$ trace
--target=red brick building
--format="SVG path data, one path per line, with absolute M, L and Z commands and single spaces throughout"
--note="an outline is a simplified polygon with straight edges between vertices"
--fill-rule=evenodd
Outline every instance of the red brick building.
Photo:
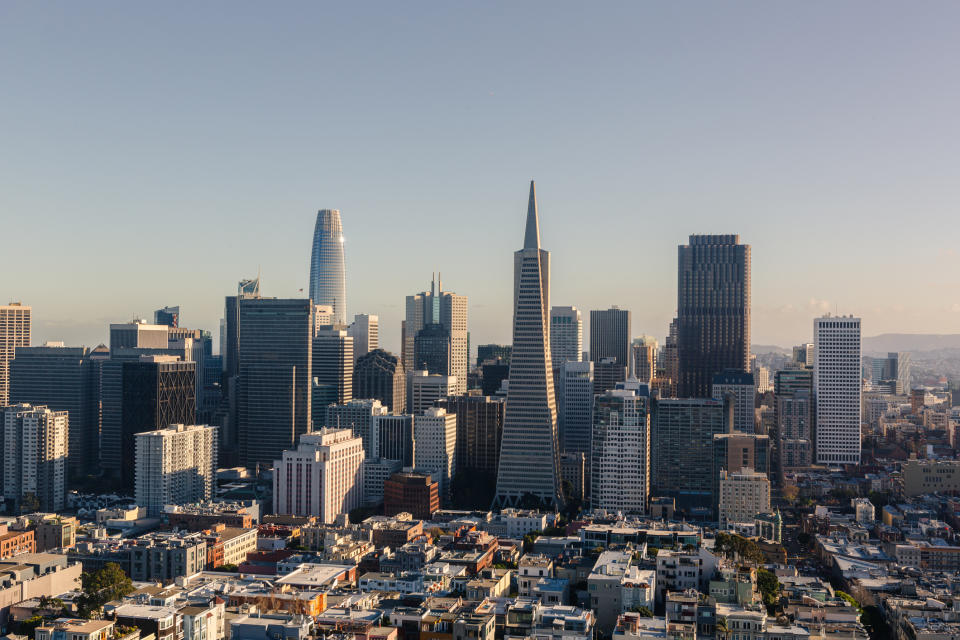
M 410 513 L 415 518 L 423 520 L 430 520 L 433 513 L 439 510 L 440 506 L 438 482 L 434 481 L 429 474 L 410 472 L 399 472 L 392 475 L 384 484 L 384 503 L 385 515 L 390 516 L 405 512 Z

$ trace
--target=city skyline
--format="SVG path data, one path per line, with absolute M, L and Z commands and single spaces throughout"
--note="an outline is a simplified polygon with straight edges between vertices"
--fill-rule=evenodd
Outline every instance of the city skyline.
M 902 331 L 949 333 L 959 324 L 960 306 L 950 298 L 960 257 L 949 234 L 927 233 L 893 253 L 879 252 L 894 225 L 920 218 L 931 228 L 954 228 L 957 92 L 943 83 L 959 48 L 941 12 L 914 12 L 888 3 L 851 4 L 825 11 L 745 3 L 730 11 L 705 6 L 694 21 L 670 8 L 613 5 L 588 24 L 570 10 L 504 6 L 481 15 L 387 7 L 360 29 L 355 9 L 302 7 L 302 20 L 197 7 L 190 26 L 146 7 L 120 7 L 108 17 L 65 6 L 64 23 L 83 25 L 64 38 L 40 7 L 5 4 L 0 52 L 21 61 L 0 115 L 21 125 L 10 133 L 0 175 L 0 210 L 14 214 L 19 235 L 45 238 L 71 275 L 33 260 L 29 243 L 16 243 L 5 255 L 0 301 L 19 300 L 34 307 L 34 345 L 48 339 L 92 346 L 105 341 L 105 326 L 171 303 L 182 306 L 184 326 L 216 330 L 223 296 L 262 267 L 265 296 L 292 297 L 307 283 L 312 218 L 319 208 L 341 208 L 347 229 L 348 312 L 380 315 L 384 347 L 398 354 L 403 297 L 439 266 L 453 289 L 471 298 L 471 343 L 509 342 L 509 264 L 517 183 L 535 177 L 543 188 L 544 243 L 554 251 L 554 301 L 587 311 L 617 305 L 634 312 L 634 330 L 662 338 L 674 313 L 673 253 L 690 233 L 737 233 L 754 248 L 752 331 L 755 343 L 784 346 L 810 340 L 810 319 L 828 311 L 862 316 L 866 336 Z M 622 291 L 618 278 L 592 279 L 581 268 L 585 257 L 604 256 L 607 273 L 644 273 Z M 413 252 L 383 273 L 384 239 L 406 246 L 429 240 L 432 251 Z M 53 108 L 62 89 L 81 86 L 68 118 Z M 330 37 L 321 43 L 307 36 L 312 17 L 326 20 Z M 491 35 L 506 44 L 479 58 L 470 53 Z M 209 33 L 226 34 L 220 58 L 208 55 Z M 548 27 L 531 34 L 523 27 L 533 19 Z M 872 18 L 870 30 L 859 28 L 866 6 Z M 148 245 L 163 253 L 163 260 L 144 256 Z M 168 47 L 170 32 L 179 36 L 179 47 Z

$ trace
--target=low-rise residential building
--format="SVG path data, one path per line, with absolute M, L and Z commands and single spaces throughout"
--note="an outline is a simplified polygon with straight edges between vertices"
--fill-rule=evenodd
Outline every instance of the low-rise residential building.
M 130 549 L 130 575 L 134 581 L 169 581 L 180 577 L 193 575 L 203 570 L 207 563 L 207 545 L 202 533 L 181 534 L 177 533 L 162 533 L 158 532 L 145 535 L 137 539 L 135 544 Z
M 658 576 L 653 570 L 641 570 L 635 565 L 633 549 L 624 551 L 606 551 L 601 554 L 587 580 L 591 608 L 596 615 L 597 625 L 602 633 L 610 633 L 614 627 L 620 614 L 635 607 L 645 606 L 652 609 L 655 603 Z

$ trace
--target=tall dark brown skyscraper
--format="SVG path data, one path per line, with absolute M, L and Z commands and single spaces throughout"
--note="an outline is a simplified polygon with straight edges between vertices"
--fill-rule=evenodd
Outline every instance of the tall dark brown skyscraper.
M 750 348 L 751 248 L 739 242 L 739 235 L 690 235 L 689 245 L 680 245 L 678 249 L 678 355 L 679 373 L 678 396 L 710 398 L 713 375 L 726 369 L 749 370 Z

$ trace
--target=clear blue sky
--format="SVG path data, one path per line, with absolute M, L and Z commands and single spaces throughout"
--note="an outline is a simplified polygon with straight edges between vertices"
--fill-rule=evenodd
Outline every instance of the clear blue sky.
M 0 300 L 17 299 L 34 306 L 34 339 L 93 344 L 106 340 L 106 324 L 180 303 L 184 324 L 216 331 L 225 295 L 261 267 L 265 295 L 292 296 L 307 286 L 310 240 L 317 208 L 341 208 L 346 235 L 349 312 L 378 313 L 385 346 L 397 349 L 403 296 L 428 287 L 431 271 L 442 270 L 445 287 L 470 297 L 472 344 L 510 340 L 513 251 L 521 245 L 528 179 L 537 179 L 544 246 L 553 252 L 553 303 L 591 309 L 617 304 L 634 311 L 634 332 L 663 336 L 676 305 L 676 247 L 691 233 L 736 233 L 753 246 L 753 342 L 787 345 L 810 339 L 812 318 L 825 310 L 863 315 L 865 333 L 960 331 L 960 84 L 958 80 L 960 5 L 953 2 L 492 3 L 0 2 L 0 218 Z

